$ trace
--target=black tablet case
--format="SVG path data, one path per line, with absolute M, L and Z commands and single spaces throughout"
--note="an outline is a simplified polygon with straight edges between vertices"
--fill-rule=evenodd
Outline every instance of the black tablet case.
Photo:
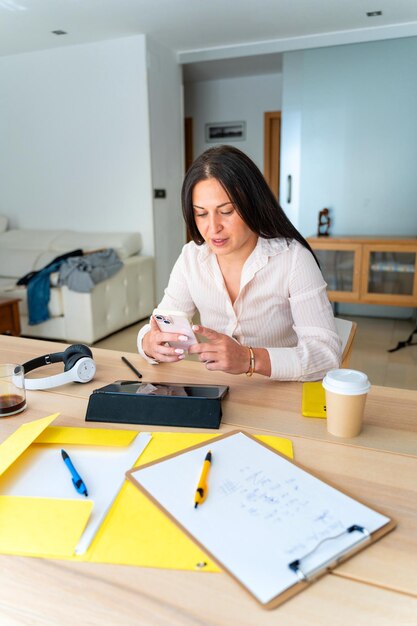
M 195 428 L 219 428 L 222 415 L 221 401 L 227 394 L 229 387 L 225 386 L 203 385 L 191 385 L 176 383 L 148 383 L 133 381 L 119 381 L 93 391 L 89 399 L 85 421 L 156 425 Z M 150 395 L 137 393 L 140 386 L 151 384 L 158 387 L 181 388 L 187 395 L 182 396 L 170 395 Z

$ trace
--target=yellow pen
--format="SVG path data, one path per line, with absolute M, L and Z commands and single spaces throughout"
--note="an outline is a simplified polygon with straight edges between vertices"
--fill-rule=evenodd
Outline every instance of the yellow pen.
M 197 508 L 199 504 L 203 503 L 207 495 L 208 488 L 207 487 L 207 478 L 211 465 L 211 460 L 212 458 L 211 451 L 208 451 L 205 458 L 201 474 L 195 495 L 195 508 Z

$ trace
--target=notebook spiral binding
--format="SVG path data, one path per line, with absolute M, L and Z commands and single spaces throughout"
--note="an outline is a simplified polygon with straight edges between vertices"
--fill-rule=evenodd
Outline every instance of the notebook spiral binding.
M 305 582 L 310 582 L 321 574 L 331 569 L 337 565 L 339 561 L 346 558 L 362 548 L 363 544 L 368 542 L 371 538 L 369 531 L 365 528 L 355 524 L 338 534 L 321 540 L 313 549 L 302 557 L 288 564 L 289 568 L 296 573 L 300 581 Z M 362 535 L 350 546 L 348 550 L 345 549 L 337 553 L 329 559 L 319 565 L 314 567 L 311 571 L 307 572 L 302 568 L 302 562 L 314 553 L 326 542 L 336 540 L 344 535 L 353 533 L 358 531 Z

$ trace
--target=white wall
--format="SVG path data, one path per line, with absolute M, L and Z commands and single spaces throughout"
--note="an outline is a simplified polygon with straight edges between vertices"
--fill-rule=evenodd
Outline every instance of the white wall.
M 400 235 L 417 236 L 417 80 L 417 37 L 284 53 L 281 158 L 281 205 L 305 237 L 316 234 L 318 214 L 322 208 L 330 208 L 332 215 L 332 235 Z M 342 304 L 340 313 L 409 317 L 412 310 L 398 307 L 370 307 Z M 286 203 L 286 180 L 289 173 L 293 179 L 293 196 L 291 204 Z
M 159 301 L 168 282 L 170 272 L 185 242 L 185 225 L 182 217 L 180 195 L 184 170 L 183 141 L 182 73 L 175 56 L 172 51 L 147 38 L 147 55 L 149 98 L 152 172 L 152 185 L 154 189 L 165 189 L 166 199 L 153 198 L 153 209 L 155 240 L 155 253 L 158 260 L 156 271 L 156 296 Z
M 9 216 L 12 226 L 57 229 L 66 228 L 84 231 L 141 231 L 144 240 L 143 253 L 154 254 L 151 184 L 151 168 L 145 35 L 134 37 L 68 47 L 0 58 L 0 213 Z
M 284 88 L 281 169 L 282 181 L 289 172 L 294 174 L 295 191 L 299 194 L 299 206 L 295 213 L 295 223 L 306 237 L 316 233 L 318 212 L 325 207 L 330 208 L 333 215 L 332 233 L 339 235 L 417 235 L 417 178 L 416 174 L 417 152 L 417 37 L 400 39 L 311 50 L 284 54 Z M 293 150 L 300 153 L 299 169 L 291 170 Z M 281 199 L 286 210 L 285 191 L 284 184 Z
M 246 140 L 232 142 L 236 147 L 247 153 L 263 172 L 263 139 L 264 135 L 263 122 L 263 113 L 267 111 L 281 111 L 282 84 L 282 74 L 264 74 L 263 75 L 190 83 L 185 84 L 185 116 L 193 118 L 194 158 L 210 147 L 217 144 L 205 142 L 205 124 L 215 122 L 246 121 Z

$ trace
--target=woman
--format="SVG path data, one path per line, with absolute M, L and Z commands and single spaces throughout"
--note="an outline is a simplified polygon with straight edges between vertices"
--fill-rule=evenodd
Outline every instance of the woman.
M 192 329 L 205 340 L 190 348 L 189 353 L 196 354 L 208 370 L 220 370 L 234 374 L 246 373 L 249 377 L 255 372 L 275 380 L 318 380 L 329 370 L 340 365 L 340 344 L 322 275 L 309 245 L 284 214 L 258 168 L 244 153 L 230 146 L 221 146 L 208 150 L 195 160 L 186 175 L 182 190 L 183 213 L 192 241 L 185 245 L 173 269 L 163 299 L 157 308 L 184 311 L 191 320 L 197 309 L 202 323 Z M 150 324 L 142 328 L 138 336 L 138 351 L 151 363 L 181 361 L 184 357 L 184 349 L 170 347 L 166 342 L 182 339 L 179 335 L 160 331 L 152 317 Z

